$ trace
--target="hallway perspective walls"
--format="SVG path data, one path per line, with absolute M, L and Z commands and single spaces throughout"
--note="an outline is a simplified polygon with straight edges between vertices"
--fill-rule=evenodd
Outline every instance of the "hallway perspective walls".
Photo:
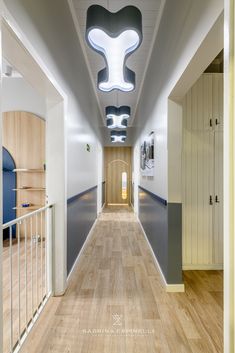
M 73 206 L 68 202 L 68 242 L 74 245 L 73 262 L 79 252 L 86 235 L 80 233 L 81 229 L 86 229 L 87 234 L 97 214 L 97 205 L 96 201 L 97 195 L 98 172 L 97 153 L 101 146 L 101 140 L 100 127 L 102 123 L 97 102 L 77 35 L 69 8 L 66 0 L 57 0 L 55 7 L 55 2 L 45 0 L 39 1 L 21 0 L 17 1 L 7 0 L 5 4 L 10 14 L 13 18 L 49 71 L 67 96 L 68 101 L 65 113 L 65 126 L 67 139 L 67 166 L 65 166 L 67 174 L 67 198 L 73 201 Z M 90 188 L 94 188 L 93 200 L 95 209 L 90 210 Z M 83 215 L 79 214 L 81 197 L 83 197 Z M 77 212 L 74 213 L 74 205 L 77 201 Z M 71 234 L 71 224 L 76 228 Z M 87 219 L 87 227 L 81 225 Z M 77 238 L 83 238 L 82 242 L 77 242 Z M 67 253 L 68 259 L 71 254 Z M 87 190 L 87 197 L 84 196 Z M 70 261 L 69 268 L 72 265 Z
M 169 96 L 189 64 L 208 33 L 223 11 L 223 0 L 196 0 L 181 0 L 174 2 L 167 0 L 155 42 L 149 66 L 147 72 L 134 123 L 137 128 L 136 139 L 136 147 L 139 148 L 143 138 L 151 132 L 155 131 L 155 166 L 154 177 L 140 176 L 139 217 L 152 246 L 164 276 L 166 282 L 173 284 L 181 283 L 182 259 L 181 191 L 180 184 L 181 177 L 180 173 L 181 167 L 181 105 L 169 100 Z M 202 72 L 219 52 L 207 52 L 208 62 L 201 68 Z M 211 54 L 215 56 L 210 58 Z

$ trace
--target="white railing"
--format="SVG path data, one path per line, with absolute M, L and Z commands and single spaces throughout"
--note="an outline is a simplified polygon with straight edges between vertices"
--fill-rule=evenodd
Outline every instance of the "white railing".
M 2 272 L 3 320 L 3 353 L 8 353 L 17 352 L 25 339 L 43 308 L 51 293 L 52 277 L 52 262 L 51 255 L 52 243 L 53 207 L 49 205 L 27 214 L 3 225 L 4 238 L 8 238 L 3 241 L 2 261 Z

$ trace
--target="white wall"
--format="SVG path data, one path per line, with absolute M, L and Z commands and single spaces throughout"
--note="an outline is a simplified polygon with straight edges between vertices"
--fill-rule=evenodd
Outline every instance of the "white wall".
M 182 181 L 181 182 L 182 150 L 182 108 L 181 104 L 175 102 L 169 99 L 168 102 L 168 135 L 167 137 L 168 143 L 168 199 L 172 202 L 181 203 L 182 199 L 181 187 Z
M 98 169 L 97 182 L 98 187 L 97 190 L 97 214 L 99 214 L 101 212 L 102 208 L 102 183 L 104 179 L 104 152 L 102 147 L 100 146 L 97 147 L 97 152 L 98 154 L 96 164 L 97 162 L 97 171 Z
M 55 7 L 55 2 L 46 0 L 37 1 L 25 0 L 8 0 L 5 2 L 9 11 L 34 48 L 67 96 L 68 102 L 66 114 L 67 128 L 67 163 L 68 179 L 67 184 L 68 198 L 77 194 L 93 186 L 97 185 L 97 149 L 99 144 L 100 128 L 102 121 L 100 117 L 98 107 L 92 85 L 90 81 L 86 65 L 73 23 L 72 17 L 66 0 L 57 0 Z M 85 149 L 88 142 L 91 146 L 90 153 Z
M 14 77 L 8 78 L 4 77 L 2 83 L 2 112 L 13 111 L 26 111 L 31 112 L 45 119 L 46 117 L 46 100 L 41 96 L 39 94 L 35 89 L 28 84 L 24 78 L 12 78 Z
M 139 102 L 136 119 L 133 123 L 138 126 L 136 146 L 139 145 L 143 137 L 153 131 L 155 131 L 155 174 L 153 178 L 145 177 L 140 177 L 140 185 L 163 198 L 171 202 L 171 195 L 168 195 L 168 143 L 167 139 L 168 131 L 168 99 L 173 89 L 204 39 L 211 28 L 223 10 L 223 0 L 179 0 L 174 2 L 167 0 L 160 25 L 143 88 L 142 95 Z M 172 203 L 176 200 L 174 192 L 172 194 Z
M 134 195 L 134 211 L 138 216 L 139 210 L 139 200 L 138 189 L 140 174 L 140 146 L 136 145 L 135 148 L 132 149 L 132 165 L 134 186 L 134 191 L 133 189 Z

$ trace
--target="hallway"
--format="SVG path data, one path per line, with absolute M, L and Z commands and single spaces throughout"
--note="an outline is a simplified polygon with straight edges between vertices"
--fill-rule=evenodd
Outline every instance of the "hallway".
M 222 337 L 223 307 L 222 292 L 223 288 L 221 271 L 184 271 L 184 278 L 186 289 L 186 293 L 166 293 L 162 285 L 160 276 L 156 268 L 150 251 L 136 217 L 129 207 L 108 207 L 100 215 L 96 224 L 70 280 L 65 296 L 51 298 L 44 311 L 29 336 L 22 353 L 68 352 L 73 353 L 111 353 L 153 353 L 157 352 L 166 353 L 199 353 L 222 352 L 223 341 Z

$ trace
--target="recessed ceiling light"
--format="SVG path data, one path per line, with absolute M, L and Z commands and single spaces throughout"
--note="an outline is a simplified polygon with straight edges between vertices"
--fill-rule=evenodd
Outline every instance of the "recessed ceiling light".
M 115 13 L 110 12 L 102 6 L 97 5 L 93 5 L 88 8 L 87 14 L 86 31 L 86 39 L 89 46 L 103 56 L 107 67 L 98 72 L 98 88 L 104 92 L 108 92 L 116 89 L 127 92 L 134 90 L 135 86 L 135 73 L 125 65 L 128 56 L 136 50 L 140 45 L 142 41 L 142 16 L 140 10 L 133 6 L 127 6 Z

